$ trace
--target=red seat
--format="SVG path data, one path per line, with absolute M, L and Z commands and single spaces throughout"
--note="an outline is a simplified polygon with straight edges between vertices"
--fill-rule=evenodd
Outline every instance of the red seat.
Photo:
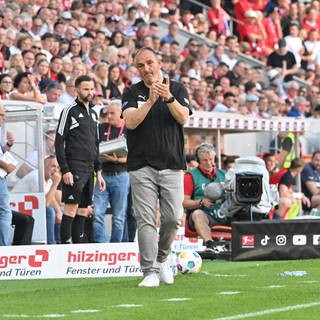
M 218 225 L 211 227 L 211 230 L 212 240 L 219 241 L 231 241 L 231 227 L 229 226 Z M 185 237 L 197 237 L 199 236 L 197 232 L 190 229 L 189 224 L 188 217 L 185 221 Z

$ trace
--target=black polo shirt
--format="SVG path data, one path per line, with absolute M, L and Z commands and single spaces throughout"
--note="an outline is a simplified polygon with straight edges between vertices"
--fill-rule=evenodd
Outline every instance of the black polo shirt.
M 162 98 L 159 98 L 150 110 L 145 119 L 141 122 L 139 126 L 133 130 L 127 129 L 127 136 L 128 152 L 127 165 L 128 171 L 136 170 L 146 166 L 150 166 L 158 170 L 171 169 L 186 169 L 184 150 L 184 139 L 183 126 L 178 123 L 172 116 L 166 103 L 164 103 Z M 145 86 L 143 81 L 141 81 L 125 89 L 122 98 L 122 111 L 131 107 L 137 108 L 146 102 L 149 96 L 149 89 Z M 174 81 L 170 81 L 170 91 L 177 101 L 182 105 L 189 108 L 191 114 L 190 104 L 187 91 L 181 83 Z

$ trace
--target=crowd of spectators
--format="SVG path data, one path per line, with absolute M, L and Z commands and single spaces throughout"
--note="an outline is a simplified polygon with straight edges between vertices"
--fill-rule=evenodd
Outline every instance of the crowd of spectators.
M 94 78 L 96 86 L 95 104 L 107 104 L 110 98 L 120 98 L 124 87 L 140 79 L 131 58 L 135 49 L 144 46 L 152 47 L 158 54 L 164 74 L 184 83 L 188 89 L 194 110 L 228 112 L 265 118 L 273 116 L 319 117 L 320 49 L 319 32 L 320 26 L 319 1 L 258 0 L 225 1 L 221 0 L 199 1 L 211 6 L 207 12 L 187 1 L 169 0 L 101 0 L 88 0 L 60 1 L 55 0 L 19 1 L 0 1 L 0 66 L 2 73 L 0 84 L 0 98 L 33 101 L 42 103 L 71 101 L 73 80 L 80 75 L 87 74 Z M 267 67 L 252 67 L 245 62 L 240 53 L 265 63 Z M 190 32 L 190 38 L 184 46 L 176 39 L 181 28 Z M 160 36 L 160 28 L 156 21 L 160 17 L 169 23 L 167 35 Z M 47 87 L 57 81 L 60 86 L 55 86 L 56 91 L 53 98 L 48 96 Z M 301 86 L 292 77 L 300 77 L 307 85 Z
M 94 100 L 95 105 L 108 105 L 111 99 L 121 99 L 124 88 L 140 80 L 138 72 L 133 62 L 133 54 L 138 47 L 152 47 L 161 63 L 163 74 L 184 84 L 188 91 L 193 109 L 197 111 L 234 113 L 261 118 L 284 117 L 320 118 L 320 1 L 270 0 L 198 1 L 211 6 L 208 11 L 182 0 L 38 0 L 0 0 L 0 100 L 21 100 L 48 103 L 71 104 L 75 97 L 75 78 L 85 74 L 94 78 L 96 90 Z M 190 31 L 190 37 L 184 46 L 178 39 L 180 30 Z M 167 34 L 162 35 L 158 18 L 166 20 L 168 24 Z M 253 67 L 249 59 L 259 61 L 258 67 Z M 229 159 L 230 167 L 234 159 Z M 299 77 L 303 82 L 294 80 Z

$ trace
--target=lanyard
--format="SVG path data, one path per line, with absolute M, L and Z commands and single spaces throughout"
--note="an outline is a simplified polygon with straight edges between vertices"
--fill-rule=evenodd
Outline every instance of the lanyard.
M 124 122 L 121 122 L 120 131 L 118 136 L 118 140 L 120 138 L 123 132 L 124 128 Z M 106 141 L 109 141 L 110 140 L 111 126 L 109 123 L 107 134 Z

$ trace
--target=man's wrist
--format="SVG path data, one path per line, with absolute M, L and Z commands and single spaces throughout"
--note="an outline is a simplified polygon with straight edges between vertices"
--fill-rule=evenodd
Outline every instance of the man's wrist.
M 167 99 L 163 101 L 167 104 L 173 103 L 175 101 L 175 97 L 173 96 L 171 96 Z

